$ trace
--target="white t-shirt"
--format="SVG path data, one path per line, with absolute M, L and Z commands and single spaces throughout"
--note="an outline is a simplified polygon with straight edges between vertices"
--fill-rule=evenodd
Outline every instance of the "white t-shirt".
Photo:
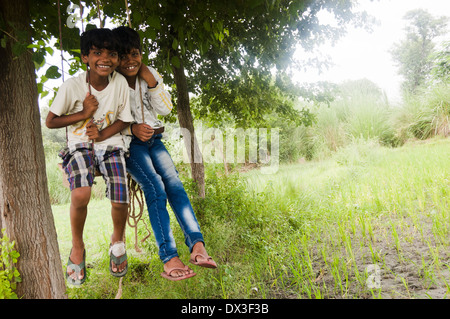
M 98 91 L 91 86 L 91 94 L 95 96 L 99 104 L 96 112 L 94 115 L 94 120 L 101 123 L 98 126 L 100 130 L 110 125 L 119 119 L 125 122 L 133 122 L 133 117 L 130 109 L 128 84 L 125 78 L 117 72 L 114 72 L 109 78 L 109 83 L 105 89 Z M 57 94 L 52 104 L 50 111 L 58 116 L 76 113 L 83 109 L 83 102 L 89 89 L 86 79 L 86 72 L 83 73 L 64 82 L 59 89 Z M 73 146 L 76 144 L 90 141 L 86 133 L 86 124 L 91 120 L 88 119 L 74 124 L 68 127 L 68 147 Z M 97 146 L 101 146 L 105 147 L 110 145 L 125 148 L 125 145 L 120 132 L 103 141 L 94 143 Z
M 154 88 L 148 88 L 147 84 L 148 83 L 138 77 L 136 78 L 135 89 L 129 88 L 130 102 L 131 113 L 136 123 L 145 123 L 154 128 L 157 121 L 158 123 L 158 115 L 168 115 L 172 110 L 173 106 L 170 93 L 165 90 L 163 79 L 159 73 L 153 67 L 147 66 L 157 81 L 157 86 Z M 131 140 L 131 126 L 123 131 L 124 135 L 129 135 L 124 138 L 127 148 Z M 142 108 L 144 111 L 144 120 L 142 117 Z M 162 122 L 158 124 L 162 127 Z M 141 94 L 142 96 L 142 105 L 141 102 Z
M 130 87 L 130 102 L 131 112 L 134 118 L 134 121 L 138 123 L 145 123 L 153 127 L 155 122 L 158 120 L 157 115 L 166 115 L 170 113 L 173 107 L 170 94 L 165 90 L 163 80 L 160 74 L 152 67 L 148 67 L 148 68 L 155 78 L 157 82 L 157 87 L 149 89 L 146 82 L 138 77 L 136 79 L 135 90 Z M 144 121 L 142 118 L 142 104 L 144 105 Z M 141 93 L 142 95 L 142 103 L 141 105 Z

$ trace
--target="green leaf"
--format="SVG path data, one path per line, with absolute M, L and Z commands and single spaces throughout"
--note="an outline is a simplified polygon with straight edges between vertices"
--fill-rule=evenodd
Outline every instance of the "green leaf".
M 41 99 L 48 95 L 49 93 L 49 91 L 45 91 L 41 92 L 40 96 L 41 98 Z
M 176 67 L 174 68 L 179 68 L 180 66 L 180 61 L 178 57 L 177 56 L 173 56 L 171 59 L 171 62 L 172 66 Z
M 132 13 L 134 21 L 136 21 L 140 23 L 142 20 L 142 14 L 138 11 L 133 11 L 133 13 Z
M 49 47 L 45 47 L 45 51 L 46 50 L 48 54 L 53 55 L 54 51 L 53 48 Z
M 206 31 L 209 31 L 207 32 L 211 31 L 211 27 L 209 22 L 205 20 L 203 24 L 204 27 Z
M 201 44 L 200 42 L 199 50 L 200 48 L 200 52 L 202 55 L 205 54 L 208 50 L 208 44 L 204 42 L 202 42 Z
M 178 32 L 178 38 L 179 42 L 184 42 L 185 38 L 184 31 L 182 27 L 179 27 Z
M 61 74 L 60 74 L 57 66 L 52 66 L 48 68 L 45 75 L 48 79 L 57 79 L 61 77 Z
M 158 30 L 161 29 L 161 25 L 159 16 L 155 15 L 154 16 L 150 16 L 147 20 L 148 25 Z
M 147 29 L 144 33 L 144 37 L 152 40 L 155 40 L 157 35 L 156 30 L 153 28 L 147 28 Z
M 173 40 L 172 47 L 175 51 L 176 50 L 178 49 L 178 41 L 176 38 Z
M 32 56 L 32 61 L 36 63 L 36 69 L 38 69 L 43 66 L 43 65 L 45 62 L 45 53 L 41 50 L 37 50 L 39 51 L 34 52 Z
M 44 75 L 43 74 L 40 78 L 40 82 L 43 83 L 47 82 L 48 80 L 48 78 Z
M 35 48 L 37 49 L 41 47 L 41 46 L 34 44 L 30 44 L 26 47 L 30 49 Z

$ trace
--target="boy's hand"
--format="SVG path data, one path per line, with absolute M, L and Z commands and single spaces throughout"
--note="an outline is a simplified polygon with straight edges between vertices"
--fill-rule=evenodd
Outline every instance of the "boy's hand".
M 146 124 L 133 124 L 131 128 L 133 134 L 137 137 L 143 142 L 145 142 L 147 141 L 153 136 L 154 132 L 153 128 Z
M 92 119 L 86 126 L 86 134 L 89 138 L 90 140 L 99 141 L 99 139 L 101 135 L 99 130 L 98 129 L 97 125 L 92 122 Z
M 147 82 L 148 87 L 153 88 L 154 86 L 155 88 L 158 83 L 153 75 L 148 68 L 144 63 L 142 63 L 139 70 L 138 75 L 139 76 Z
M 98 107 L 99 104 L 94 95 L 92 95 L 88 92 L 84 101 L 83 102 L 83 108 L 82 112 L 85 119 L 92 117 L 95 113 L 97 111 Z

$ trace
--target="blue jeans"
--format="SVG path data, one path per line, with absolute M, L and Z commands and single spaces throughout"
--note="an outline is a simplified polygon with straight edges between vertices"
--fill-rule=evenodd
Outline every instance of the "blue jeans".
M 161 134 L 154 136 L 147 142 L 143 142 L 134 136 L 130 146 L 130 155 L 126 160 L 127 171 L 138 184 L 144 193 L 150 220 L 159 251 L 159 257 L 165 263 L 174 257 L 178 256 L 176 245 L 170 225 L 170 218 L 167 209 L 167 199 L 184 234 L 186 244 L 191 252 L 195 243 L 204 241 L 199 225 L 194 213 L 192 206 L 169 153 L 161 140 Z

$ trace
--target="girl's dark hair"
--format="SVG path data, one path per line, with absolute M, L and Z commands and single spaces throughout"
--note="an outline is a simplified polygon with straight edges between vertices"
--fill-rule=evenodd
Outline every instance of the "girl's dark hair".
M 114 34 L 119 42 L 120 47 L 119 52 L 120 55 L 130 53 L 132 49 L 138 49 L 141 54 L 142 52 L 141 42 L 138 32 L 131 28 L 125 26 L 121 26 L 112 30 Z
M 106 49 L 111 51 L 115 51 L 119 52 L 120 47 L 117 39 L 114 33 L 110 29 L 104 28 L 99 29 L 91 29 L 86 31 L 82 33 L 80 41 L 81 55 L 89 55 L 90 49 L 94 46 L 99 49 Z

